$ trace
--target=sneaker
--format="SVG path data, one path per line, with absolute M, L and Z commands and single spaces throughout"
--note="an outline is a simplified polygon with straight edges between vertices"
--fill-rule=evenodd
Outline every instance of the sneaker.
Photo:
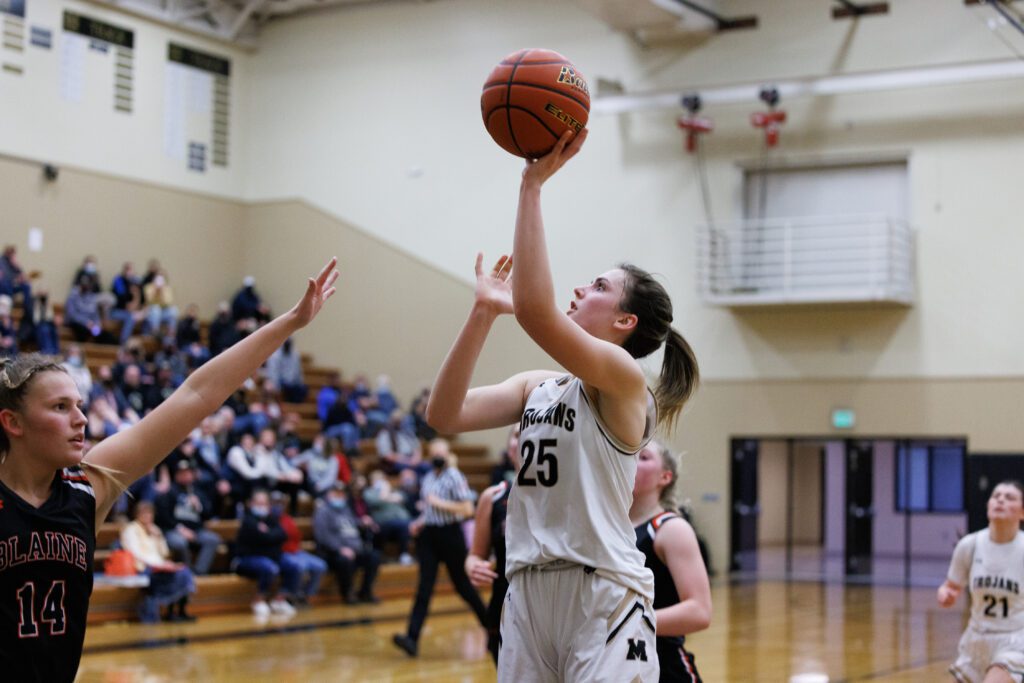
M 296 613 L 296 609 L 285 600 L 280 598 L 271 602 L 269 606 L 270 609 L 273 613 L 288 616 L 294 616 Z
M 400 555 L 399 560 L 399 564 L 402 566 L 409 566 L 414 563 L 414 559 L 409 553 L 405 552 Z
M 252 604 L 252 611 L 257 618 L 268 618 L 271 612 L 271 608 L 266 601 L 261 600 Z
M 393 637 L 393 643 L 411 657 L 417 657 L 417 642 L 403 634 L 395 634 Z

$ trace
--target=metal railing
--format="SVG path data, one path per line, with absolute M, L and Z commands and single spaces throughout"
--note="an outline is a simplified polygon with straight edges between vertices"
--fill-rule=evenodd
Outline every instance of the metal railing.
M 759 304 L 883 302 L 910 305 L 914 296 L 914 235 L 907 221 L 883 215 L 855 215 L 747 220 L 698 228 L 698 281 L 700 294 L 707 303 L 719 305 L 755 305 Z

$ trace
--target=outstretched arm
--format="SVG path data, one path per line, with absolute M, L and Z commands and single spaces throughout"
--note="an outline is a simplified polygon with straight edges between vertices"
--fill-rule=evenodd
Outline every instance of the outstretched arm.
M 482 269 L 483 255 L 478 253 L 476 261 L 476 282 L 475 299 L 468 318 L 442 364 L 429 397 L 426 413 L 427 422 L 441 433 L 457 433 L 503 426 L 517 422 L 521 416 L 528 388 L 536 385 L 538 372 L 520 373 L 499 384 L 469 390 L 469 386 L 475 366 L 492 325 L 498 316 L 512 312 L 512 292 L 509 283 L 512 259 L 503 255 L 487 274 Z M 539 373 L 545 377 L 556 373 Z
M 516 273 L 512 288 L 515 313 L 517 320 L 530 337 L 554 359 L 571 373 L 608 396 L 642 400 L 645 385 L 642 371 L 625 350 L 615 344 L 596 338 L 569 319 L 556 303 L 547 249 L 540 201 L 542 184 L 578 153 L 587 135 L 585 128 L 573 138 L 571 131 L 567 131 L 548 155 L 535 161 L 529 161 L 523 173 L 515 231 L 514 254 Z
M 169 398 L 133 427 L 105 440 L 93 448 L 85 458 L 85 462 L 111 468 L 117 472 L 126 486 L 154 468 L 205 417 L 210 414 L 292 334 L 312 321 L 319 312 L 324 302 L 334 294 L 338 273 L 335 269 L 336 259 L 332 259 L 315 278 L 309 278 L 304 296 L 293 308 L 197 369 Z M 93 483 L 96 489 L 98 517 L 103 515 L 119 493 L 114 486 L 97 477 Z
M 655 551 L 669 569 L 680 600 L 677 604 L 657 610 L 657 635 L 662 636 L 672 636 L 685 635 L 706 629 L 710 624 L 712 608 L 709 580 L 700 553 L 696 536 L 691 526 L 683 519 L 671 519 L 659 531 L 655 540 Z

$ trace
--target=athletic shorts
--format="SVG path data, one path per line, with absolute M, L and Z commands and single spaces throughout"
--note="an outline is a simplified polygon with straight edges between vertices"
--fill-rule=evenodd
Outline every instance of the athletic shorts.
M 511 577 L 501 617 L 498 683 L 546 682 L 587 683 L 658 683 L 659 666 L 656 648 L 654 610 L 647 599 L 613 580 L 599 576 L 591 569 L 569 562 L 556 562 L 520 570 Z
M 1024 633 L 1018 632 L 996 633 L 981 633 L 969 627 L 960 638 L 957 661 L 948 670 L 960 683 L 981 683 L 988 669 L 993 666 L 1000 666 L 1008 672 L 1015 683 L 1024 683 Z

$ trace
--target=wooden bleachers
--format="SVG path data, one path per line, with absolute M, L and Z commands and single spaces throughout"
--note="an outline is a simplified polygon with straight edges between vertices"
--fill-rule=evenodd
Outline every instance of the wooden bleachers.
M 248 611 L 255 592 L 255 582 L 230 573 L 229 544 L 236 538 L 239 520 L 214 520 L 207 527 L 219 534 L 222 540 L 210 575 L 196 578 L 197 591 L 190 601 L 190 611 L 199 615 Z M 90 624 L 136 619 L 143 589 L 96 583 L 87 620 Z M 282 414 L 295 413 L 299 416 L 298 436 L 307 443 L 321 431 L 314 398 L 337 369 L 315 365 L 310 355 L 302 354 L 304 379 L 309 389 L 307 401 L 300 403 L 281 403 Z M 493 461 L 486 446 L 455 442 L 452 447 L 470 486 L 479 493 L 489 485 Z M 382 564 L 375 586 L 375 592 L 382 599 L 410 597 L 415 593 L 418 567 Z M 95 377 L 101 366 L 117 362 L 118 345 L 79 343 L 87 366 Z M 107 522 L 98 531 L 95 565 L 99 573 L 119 535 L 120 525 Z M 360 443 L 360 456 L 351 463 L 355 471 L 368 473 L 378 465 L 375 441 L 368 439 Z M 313 599 L 314 604 L 336 603 L 340 600 L 333 577 L 329 573 L 324 578 L 320 594 Z M 304 549 L 313 550 L 312 523 L 307 509 L 294 519 L 302 535 Z M 441 594 L 455 592 L 443 567 L 439 574 L 436 591 Z M 67 328 L 60 328 L 60 338 L 62 349 L 75 342 Z M 137 337 L 147 353 L 155 352 L 157 342 L 151 338 Z M 115 322 L 108 330 L 116 336 L 119 331 Z M 208 323 L 203 321 L 202 334 L 206 338 Z M 54 308 L 59 311 L 62 305 L 56 303 Z

